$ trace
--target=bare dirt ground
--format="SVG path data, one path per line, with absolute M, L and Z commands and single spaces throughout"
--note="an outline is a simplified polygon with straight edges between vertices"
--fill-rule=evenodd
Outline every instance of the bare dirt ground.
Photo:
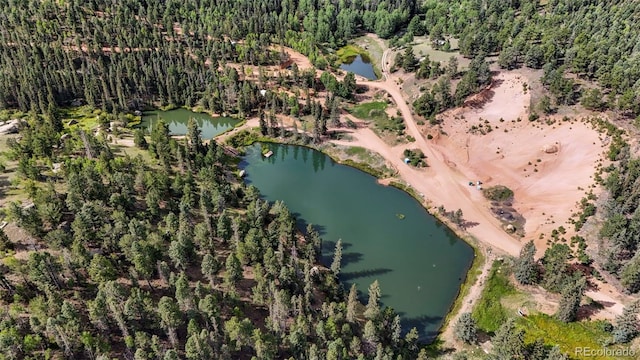
M 335 141 L 342 145 L 360 146 L 378 152 L 398 170 L 398 175 L 427 200 L 427 205 L 436 206 L 442 205 L 448 210 L 462 209 L 465 220 L 473 225 L 465 230 L 483 245 L 502 253 L 517 256 L 523 243 L 531 239 L 535 241 L 541 255 L 547 247 L 546 240 L 539 237 L 562 225 L 567 229 L 567 239 L 573 234 L 567 221 L 577 209 L 576 205 L 592 184 L 596 165 L 602 159 L 605 146 L 602 137 L 585 121 L 575 119 L 564 123 L 559 117 L 545 118 L 535 122 L 528 121 L 528 108 L 531 102 L 531 94 L 522 86 L 531 79 L 517 72 L 502 72 L 497 75 L 492 86 L 476 98 L 471 98 L 467 106 L 450 111 L 442 115 L 443 127 L 432 142 L 425 139 L 425 128 L 418 126 L 393 74 L 388 73 L 389 51 L 385 51 L 382 58 L 383 79 L 375 82 L 358 79 L 358 85 L 385 91 L 393 98 L 407 124 L 406 132 L 417 140 L 413 143 L 389 146 L 368 128 L 359 128 L 351 132 L 351 141 Z M 502 223 L 490 213 L 489 204 L 480 191 L 466 184 L 471 180 L 480 180 L 487 186 L 502 184 L 515 191 L 514 207 L 526 218 L 525 239 L 516 239 L 504 231 Z M 598 289 L 587 291 L 585 295 L 603 304 L 604 309 L 595 314 L 595 318 L 612 319 L 621 313 L 627 298 L 606 284 L 598 284 Z M 401 152 L 408 147 L 421 149 L 427 157 L 428 169 L 417 169 L 404 164 Z M 464 301 L 463 308 L 470 310 L 481 291 L 483 281 L 477 281 Z M 470 127 L 481 123 L 493 129 L 485 135 L 468 133 Z M 481 277 L 486 275 L 486 264 Z
M 470 180 L 475 179 L 481 180 L 486 186 L 505 185 L 514 191 L 514 208 L 525 217 L 525 240 L 533 239 L 541 256 L 547 246 L 546 239 L 552 230 L 562 225 L 568 230 L 565 236 L 568 240 L 573 235 L 571 226 L 566 223 L 572 213 L 578 211 L 576 204 L 585 194 L 585 190 L 592 185 L 597 163 L 603 159 L 604 145 L 598 134 L 586 121 L 574 120 L 565 122 L 557 118 L 549 118 L 550 125 L 544 120 L 529 122 L 527 108 L 530 102 L 530 93 L 524 91 L 522 84 L 528 80 L 515 72 L 504 72 L 497 75 L 491 88 L 467 101 L 468 106 L 448 111 L 441 116 L 443 122 L 442 129 L 448 136 L 437 136 L 434 143 L 437 150 L 448 155 L 460 171 L 468 175 Z M 473 125 L 480 129 L 480 125 L 493 128 L 486 135 L 469 133 Z M 548 235 L 541 240 L 540 234 Z
M 387 91 L 392 97 L 399 109 L 407 124 L 407 133 L 417 139 L 414 143 L 398 145 L 393 147 L 388 146 L 369 129 L 358 129 L 353 131 L 352 135 L 354 139 L 350 144 L 377 151 L 398 169 L 399 175 L 419 193 L 424 194 L 431 204 L 437 206 L 442 205 L 448 210 L 455 210 L 459 208 L 463 211 L 464 219 L 474 224 L 468 231 L 473 236 L 510 255 L 518 255 L 521 243 L 503 231 L 499 222 L 484 209 L 484 200 L 481 194 L 467 186 L 469 177 L 459 171 L 454 163 L 448 159 L 448 154 L 437 151 L 434 147 L 429 145 L 414 120 L 411 110 L 402 97 L 400 92 L 392 80 L 388 80 L 377 82 L 365 82 L 358 79 L 358 84 Z M 407 147 L 420 148 L 427 157 L 429 168 L 425 169 L 417 169 L 404 164 L 402 154 Z

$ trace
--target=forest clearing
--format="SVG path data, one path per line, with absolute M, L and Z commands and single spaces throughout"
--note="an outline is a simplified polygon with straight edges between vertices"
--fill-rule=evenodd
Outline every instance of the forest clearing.
M 0 1 L 0 158 L 0 359 L 255 360 L 288 359 L 586 360 L 585 348 L 640 354 L 640 81 L 638 1 L 617 0 L 608 6 L 588 0 L 460 1 L 456 0 L 270 1 L 62 1 Z M 611 352 L 595 358 L 615 359 Z

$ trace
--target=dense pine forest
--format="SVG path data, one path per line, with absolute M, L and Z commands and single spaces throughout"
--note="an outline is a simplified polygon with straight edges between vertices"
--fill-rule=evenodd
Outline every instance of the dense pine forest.
M 4 204 L 5 218 L 28 234 L 29 244 L 13 242 L 0 228 L 0 359 L 426 359 L 416 329 L 401 329 L 399 315 L 380 306 L 381 290 L 376 282 L 367 289 L 343 289 L 338 280 L 341 252 L 339 248 L 330 269 L 318 263 L 321 239 L 313 226 L 300 230 L 285 203 L 265 203 L 255 187 L 245 185 L 236 175 L 236 159 L 222 143 L 203 142 L 193 121 L 185 139 L 173 139 L 162 122 L 149 134 L 136 131 L 136 147 L 124 152 L 101 135 L 66 126 L 60 111 L 83 103 L 99 111 L 103 127 L 127 114 L 150 107 L 185 106 L 245 117 L 259 115 L 262 135 L 273 137 L 286 135 L 274 114 L 311 115 L 315 122 L 304 142 L 319 142 L 328 124 L 339 126 L 340 101 L 353 99 L 356 83 L 352 73 L 340 81 L 329 72 L 337 65 L 334 51 L 359 34 L 374 33 L 394 45 L 406 46 L 414 36 L 428 36 L 435 46 L 449 51 L 452 38 L 458 39 L 459 52 L 473 61 L 463 73 L 454 61 L 442 67 L 427 60 L 419 64 L 409 46 L 394 65 L 420 77 L 440 80 L 413 103 L 417 113 L 429 119 L 491 82 L 490 56 L 505 70 L 522 66 L 542 70 L 542 82 L 558 105 L 581 103 L 590 110 L 612 110 L 625 119 L 640 117 L 640 4 L 636 1 L 551 0 L 542 5 L 536 0 L 351 0 L 83 1 L 0 0 L 0 109 L 27 111 L 19 125 L 19 136 L 7 140 L 7 158 L 16 165 L 15 183 L 24 193 L 25 201 Z M 604 270 L 614 274 L 628 292 L 640 292 L 640 170 L 640 162 L 626 145 L 612 153 L 603 184 L 611 195 L 599 211 L 605 219 L 600 234 Z M 515 277 L 521 284 L 539 284 L 563 297 L 559 319 L 573 322 L 586 285 L 583 277 L 567 265 L 573 260 L 566 245 L 555 244 L 536 262 L 533 243 L 526 245 L 515 265 Z M 493 358 L 566 359 L 558 350 L 537 342 L 526 345 L 511 321 L 495 332 Z M 292 77 L 274 81 L 291 91 L 259 93 L 270 84 L 262 70 L 252 79 L 235 65 L 272 66 L 287 60 L 282 45 L 304 53 L 324 75 L 292 68 Z M 623 343 L 637 337 L 637 304 L 629 307 L 615 326 L 615 341 Z M 470 316 L 463 316 L 455 331 L 464 342 L 476 342 L 476 328 Z M 323 88 L 330 92 L 323 106 L 309 97 L 309 91 Z M 461 78 L 452 94 L 450 80 Z
M 204 144 L 193 120 L 185 141 L 175 141 L 162 121 L 155 127 L 148 143 L 144 139 L 139 145 L 147 149 L 134 157 L 117 153 L 105 140 L 80 130 L 51 132 L 48 123 L 35 116 L 22 125 L 22 140 L 11 143 L 11 157 L 20 163 L 18 173 L 28 191 L 29 203 L 9 203 L 5 214 L 33 238 L 29 252 L 10 241 L 0 229 L 1 252 L 28 254 L 4 257 L 0 272 L 0 294 L 5 305 L 0 312 L 1 359 L 35 358 L 106 359 L 114 357 L 132 359 L 263 359 L 286 358 L 298 359 L 397 358 L 426 358 L 424 353 L 419 354 L 418 334 L 414 329 L 402 335 L 399 316 L 390 309 L 380 308 L 381 290 L 375 281 L 369 288 L 367 306 L 360 304 L 355 286 L 345 293 L 337 280 L 341 257 L 337 254 L 330 270 L 318 264 L 321 240 L 311 224 L 303 233 L 296 230 L 296 221 L 283 202 L 268 203 L 260 199 L 257 188 L 245 185 L 234 173 L 232 157 L 214 141 Z M 61 170 L 53 173 L 46 163 L 61 163 Z
M 320 47 L 341 45 L 359 31 L 371 31 L 387 37 L 399 29 L 415 11 L 415 1 L 400 1 L 386 2 L 370 1 L 333 4 L 328 1 L 222 1 L 214 3 L 193 0 L 160 2 L 122 1 L 107 4 L 103 2 L 74 0 L 69 2 L 2 1 L 0 5 L 3 29 L 0 35 L 0 68 L 3 74 L 0 86 L 0 108 L 17 107 L 23 110 L 33 109 L 44 113 L 53 105 L 64 105 L 76 99 L 84 99 L 89 105 L 101 107 L 106 110 L 137 108 L 152 102 L 190 106 L 199 105 L 213 110 L 250 110 L 253 104 L 248 100 L 237 109 L 237 78 L 221 69 L 227 62 L 261 65 L 279 63 L 278 52 L 265 51 L 272 43 L 289 45 L 308 55 L 320 68 L 327 65 L 320 52 Z
M 196 105 L 219 109 L 236 101 L 234 92 L 229 90 L 229 77 L 220 66 L 230 61 L 258 65 L 273 64 L 279 60 L 277 51 L 265 51 L 270 44 L 289 45 L 307 55 L 320 69 L 327 66 L 326 50 L 335 49 L 359 32 L 374 32 L 382 37 L 408 40 L 415 35 L 428 35 L 436 44 L 450 36 L 458 38 L 460 52 L 467 57 L 500 53 L 500 66 L 511 68 L 524 65 L 545 70 L 545 79 L 550 91 L 560 103 L 574 103 L 579 98 L 574 81 L 564 75 L 571 72 L 586 80 L 596 80 L 601 86 L 591 98 L 605 98 L 593 105 L 597 108 L 612 108 L 635 116 L 640 114 L 639 97 L 640 64 L 637 55 L 640 41 L 636 15 L 639 11 L 637 2 L 620 0 L 605 4 L 595 1 L 550 1 L 542 7 L 538 1 L 390 1 L 257 1 L 224 1 L 213 3 L 191 0 L 185 1 L 147 2 L 129 0 L 108 4 L 100 2 L 75 0 L 66 2 L 40 1 L 1 1 L 3 30 L 0 34 L 0 68 L 4 70 L 0 88 L 0 107 L 18 107 L 24 110 L 34 108 L 44 113 L 51 104 L 63 105 L 80 98 L 92 105 L 123 110 L 156 101 L 163 104 Z M 251 104 L 242 104 L 245 111 Z

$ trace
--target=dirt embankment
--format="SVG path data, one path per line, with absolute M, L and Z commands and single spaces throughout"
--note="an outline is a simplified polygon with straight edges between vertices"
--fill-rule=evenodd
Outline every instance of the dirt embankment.
M 479 95 L 469 99 L 466 106 L 448 111 L 441 115 L 442 129 L 436 133 L 426 126 L 419 126 L 393 75 L 385 65 L 390 53 L 386 50 L 382 57 L 383 80 L 371 81 L 358 77 L 357 83 L 373 90 L 382 90 L 390 95 L 405 120 L 407 134 L 415 138 L 414 143 L 391 146 L 378 137 L 372 130 L 364 126 L 349 131 L 351 140 L 333 141 L 341 145 L 359 146 L 377 152 L 386 159 L 391 167 L 397 169 L 397 175 L 425 199 L 426 205 L 434 207 L 442 205 L 449 211 L 461 209 L 468 226 L 466 231 L 494 253 L 502 253 L 517 256 L 522 244 L 530 239 L 534 239 L 541 255 L 547 245 L 545 238 L 538 237 L 562 225 L 569 230 L 565 237 L 570 238 L 572 226 L 565 224 L 591 184 L 597 162 L 601 160 L 605 144 L 597 132 L 587 123 L 579 120 L 563 121 L 558 118 L 533 122 L 528 121 L 528 107 L 532 98 L 522 85 L 530 80 L 517 72 L 502 72 L 497 75 L 493 84 Z M 490 212 L 490 204 L 476 188 L 468 186 L 468 182 L 481 180 L 485 186 L 504 185 L 512 189 L 515 195 L 513 207 L 526 218 L 525 238 L 518 239 L 505 232 L 502 223 Z M 602 286 L 599 290 L 587 292 L 587 296 L 608 304 L 600 316 L 611 319 L 622 310 L 621 296 L 611 289 Z M 407 148 L 420 148 L 427 157 L 428 169 L 416 169 L 403 162 L 403 151 Z M 284 49 L 301 70 L 312 68 L 309 59 L 289 48 Z M 478 298 L 482 285 L 480 280 L 471 289 L 468 297 L 463 302 L 468 312 L 473 304 L 467 300 Z M 243 127 L 257 127 L 257 119 L 250 119 Z M 480 128 L 482 123 L 483 132 L 471 131 L 472 127 Z M 427 133 L 435 137 L 427 141 Z
M 594 183 L 593 177 L 598 162 L 603 160 L 604 144 L 600 136 L 586 121 L 580 120 L 563 121 L 558 117 L 534 121 L 528 121 L 528 107 L 531 95 L 522 86 L 528 80 L 515 72 L 504 72 L 497 76 L 487 98 L 481 100 L 481 106 L 470 106 L 452 110 L 442 114 L 443 125 L 442 129 L 448 136 L 438 136 L 434 146 L 441 152 L 447 154 L 460 170 L 482 181 L 488 186 L 500 184 L 508 187 L 514 191 L 514 208 L 525 217 L 525 240 L 534 240 L 541 256 L 551 231 L 561 225 L 569 230 L 565 236 L 568 240 L 573 234 L 567 221 L 578 209 L 576 205 Z M 484 135 L 472 129 L 483 129 Z M 475 97 L 467 103 L 474 103 Z
M 586 121 L 579 119 L 564 121 L 558 116 L 532 122 L 528 120 L 528 108 L 531 102 L 531 94 L 524 85 L 532 80 L 517 72 L 499 72 L 492 85 L 480 94 L 469 99 L 465 106 L 442 113 L 442 128 L 436 132 L 426 126 L 417 125 L 410 106 L 402 95 L 393 74 L 389 74 L 385 62 L 390 52 L 386 51 L 382 58 L 383 80 L 373 82 L 358 78 L 359 85 L 387 92 L 393 99 L 405 120 L 408 134 L 416 139 L 415 143 L 393 146 L 387 144 L 366 127 L 352 130 L 350 141 L 336 141 L 343 145 L 359 146 L 378 152 L 398 170 L 398 176 L 426 199 L 427 205 L 436 206 L 442 205 L 448 210 L 461 209 L 468 224 L 466 231 L 483 245 L 502 253 L 517 256 L 523 243 L 534 239 L 540 256 L 544 252 L 551 231 L 562 225 L 567 229 L 566 238 L 570 238 L 574 233 L 567 221 L 578 208 L 577 203 L 593 185 L 593 177 L 597 164 L 603 160 L 605 147 L 604 138 Z M 468 186 L 468 181 L 482 181 L 484 186 L 505 185 L 514 191 L 513 207 L 527 219 L 524 228 L 525 237 L 521 239 L 513 237 L 504 231 L 503 224 L 490 212 L 490 204 L 476 188 Z M 609 287 L 600 285 L 599 289 L 587 291 L 586 295 L 605 304 L 605 309 L 597 314 L 598 318 L 612 319 L 622 311 L 625 297 Z M 417 169 L 404 164 L 402 153 L 408 147 L 421 149 L 427 157 L 428 169 Z M 470 294 L 463 302 L 469 310 L 482 288 L 481 282 L 474 285 Z M 427 133 L 434 136 L 433 140 L 426 140 Z M 474 126 L 484 131 L 471 131 Z

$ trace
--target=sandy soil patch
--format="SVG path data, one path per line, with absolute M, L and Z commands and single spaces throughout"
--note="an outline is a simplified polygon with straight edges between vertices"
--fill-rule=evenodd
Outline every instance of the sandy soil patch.
M 417 140 L 410 146 L 419 148 L 426 154 L 429 169 L 412 168 L 402 162 L 402 152 L 406 145 L 388 146 L 368 128 L 354 129 L 350 135 L 353 140 L 339 143 L 361 146 L 378 152 L 398 170 L 398 176 L 425 198 L 425 206 L 443 206 L 449 211 L 459 209 L 463 211 L 465 221 L 473 225 L 465 230 L 484 245 L 501 253 L 517 256 L 523 242 L 533 238 L 541 254 L 546 247 L 546 241 L 539 239 L 539 233 L 547 233 L 563 224 L 568 231 L 565 237 L 570 237 L 573 227 L 567 226 L 566 221 L 591 183 L 597 161 L 602 158 L 605 146 L 597 133 L 588 123 L 576 120 L 565 122 L 555 119 L 555 124 L 548 124 L 544 121 L 531 122 L 527 120 L 531 94 L 522 85 L 530 79 L 515 72 L 505 72 L 498 74 L 493 85 L 481 94 L 479 99 L 472 97 L 465 107 L 455 109 L 443 114 L 443 134 L 427 142 L 423 127 L 418 126 L 394 76 L 388 74 L 388 69 L 383 67 L 385 81 L 370 82 L 359 80 L 358 84 L 388 92 L 394 100 L 407 124 L 407 132 Z M 482 180 L 485 186 L 499 184 L 509 186 L 515 193 L 514 208 L 527 219 L 525 239 L 517 239 L 503 231 L 503 224 L 490 213 L 489 204 L 480 191 L 467 185 L 469 180 Z M 624 301 L 613 289 L 610 294 L 598 288 L 585 294 L 597 301 L 606 302 L 605 309 L 598 315 L 610 319 L 621 312 Z M 490 125 L 493 130 L 482 135 L 475 135 L 468 132 L 471 126 L 481 124 L 486 128 Z M 390 55 L 386 50 L 382 62 Z M 474 297 L 469 296 L 463 301 L 467 302 Z
M 514 72 L 499 74 L 490 90 L 485 104 L 475 108 L 474 96 L 467 103 L 472 105 L 443 114 L 443 129 L 447 136 L 440 136 L 435 140 L 436 147 L 441 153 L 446 153 L 451 161 L 472 180 L 479 179 L 487 186 L 500 184 L 511 188 L 515 195 L 514 208 L 526 218 L 525 230 L 526 240 L 534 239 L 540 255 L 546 247 L 546 240 L 538 238 L 540 234 L 550 234 L 553 229 L 563 225 L 567 230 L 566 238 L 571 238 L 573 226 L 568 226 L 567 222 L 573 211 L 577 211 L 577 203 L 593 183 L 592 176 L 595 172 L 597 161 L 603 157 L 604 146 L 597 132 L 586 122 L 577 120 L 564 122 L 557 117 L 552 125 L 546 124 L 544 120 L 533 122 L 527 120 L 527 110 L 530 100 L 530 93 L 524 91 L 522 84 L 528 80 Z M 484 135 L 469 132 L 473 126 L 492 130 Z
M 420 148 L 427 157 L 427 161 L 430 167 L 426 169 L 416 169 L 403 163 L 402 152 L 408 145 L 399 145 L 392 148 L 387 145 L 381 140 L 370 129 L 356 129 L 352 135 L 354 139 L 350 144 L 361 146 L 378 152 L 397 168 L 400 176 L 428 201 L 432 206 L 443 206 L 448 210 L 462 209 L 465 220 L 474 225 L 466 230 L 473 236 L 502 251 L 512 255 L 517 255 L 521 246 L 519 241 L 511 237 L 502 230 L 500 222 L 488 213 L 481 194 L 468 188 L 467 183 L 469 177 L 462 173 L 456 167 L 455 163 L 449 160 L 448 152 L 440 152 L 425 139 L 415 121 L 410 108 L 392 79 L 384 81 L 372 82 L 358 81 L 361 85 L 384 90 L 390 94 L 401 112 L 407 124 L 406 132 L 417 140 L 409 146 L 413 148 Z

